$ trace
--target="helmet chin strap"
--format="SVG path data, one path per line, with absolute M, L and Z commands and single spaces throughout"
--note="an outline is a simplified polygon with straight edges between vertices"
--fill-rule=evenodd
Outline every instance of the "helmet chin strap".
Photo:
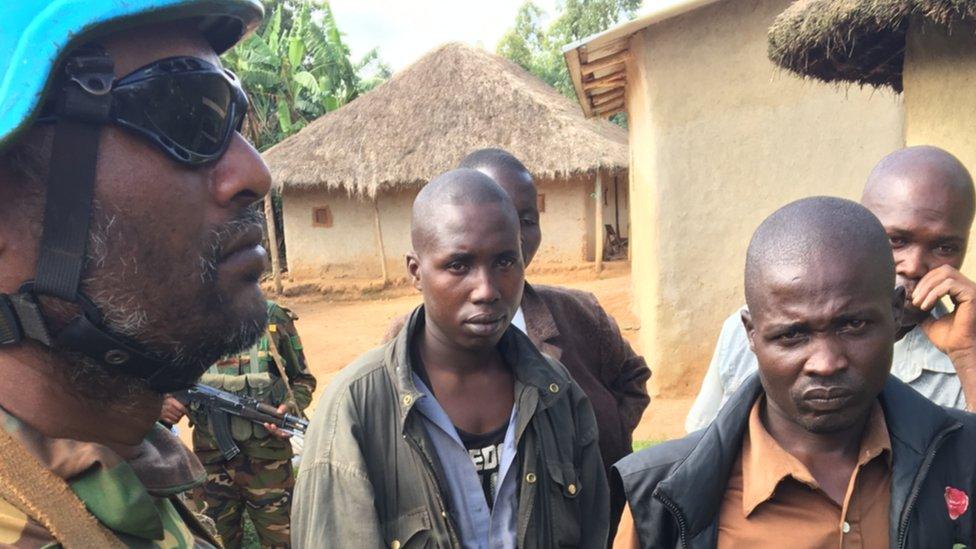
M 114 68 L 112 60 L 102 48 L 93 45 L 80 48 L 64 63 L 64 73 L 55 83 L 59 87 L 56 108 L 58 119 L 54 138 L 43 225 L 35 279 L 24 283 L 15 295 L 0 294 L 0 345 L 16 345 L 27 339 L 81 354 L 109 369 L 146 380 L 151 388 L 159 392 L 169 392 L 183 388 L 185 384 L 174 383 L 180 370 L 179 365 L 155 358 L 138 344 L 114 333 L 106 327 L 96 306 L 80 289 L 91 220 L 100 132 L 111 110 L 111 90 Z M 49 296 L 76 304 L 81 312 L 53 335 L 38 301 L 37 296 Z

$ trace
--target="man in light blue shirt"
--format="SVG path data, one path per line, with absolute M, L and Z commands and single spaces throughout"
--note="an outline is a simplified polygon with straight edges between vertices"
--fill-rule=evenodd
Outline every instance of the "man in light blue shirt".
M 907 291 L 901 338 L 895 344 L 891 373 L 937 404 L 960 409 L 971 409 L 966 403 L 976 403 L 976 284 L 960 273 L 976 208 L 972 177 L 959 160 L 944 150 L 926 145 L 899 150 L 884 158 L 870 174 L 861 201 L 882 223 L 889 237 L 896 264 L 897 283 Z M 685 425 L 688 432 L 704 428 L 714 419 L 723 404 L 757 368 L 757 361 L 743 327 L 740 308 L 724 322 L 714 355 Z M 950 314 L 939 300 L 948 295 L 955 309 Z

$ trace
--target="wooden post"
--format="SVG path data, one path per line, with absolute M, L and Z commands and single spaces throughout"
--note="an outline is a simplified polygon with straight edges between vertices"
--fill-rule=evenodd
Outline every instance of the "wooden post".
M 281 279 L 281 275 L 279 251 L 277 237 L 277 231 L 272 197 L 272 193 L 270 190 L 264 199 L 264 207 L 269 244 L 269 252 L 271 256 L 272 272 L 275 292 L 279 295 L 283 293 L 283 288 Z
M 614 195 L 614 210 L 615 222 L 614 227 L 619 237 L 624 237 L 621 233 L 620 229 L 619 202 L 619 195 L 618 176 L 614 175 L 613 181 Z
M 386 262 L 386 258 L 380 219 L 380 213 L 378 207 L 378 194 L 372 198 L 372 203 L 374 214 L 374 223 L 378 248 L 380 257 L 382 277 L 384 286 L 386 286 L 389 282 Z
M 605 234 L 603 211 L 603 186 L 602 181 L 601 172 L 598 168 L 596 175 L 595 186 L 595 217 L 595 266 L 597 274 L 603 271 L 603 261 Z

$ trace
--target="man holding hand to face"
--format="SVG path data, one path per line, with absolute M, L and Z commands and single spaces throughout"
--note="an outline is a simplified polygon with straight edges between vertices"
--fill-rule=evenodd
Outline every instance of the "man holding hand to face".
M 864 188 L 861 203 L 880 220 L 887 234 L 895 262 L 896 282 L 906 290 L 901 326 L 895 345 L 891 373 L 937 404 L 970 411 L 976 402 L 976 284 L 960 273 L 976 208 L 976 196 L 971 175 L 959 160 L 945 150 L 929 146 L 916 146 L 898 150 L 882 159 L 872 171 Z M 740 317 L 741 310 L 732 314 L 724 323 L 713 358 L 686 422 L 688 432 L 705 427 L 757 367 L 756 357 L 749 348 Z M 954 304 L 954 311 L 949 314 L 940 299 L 948 296 Z

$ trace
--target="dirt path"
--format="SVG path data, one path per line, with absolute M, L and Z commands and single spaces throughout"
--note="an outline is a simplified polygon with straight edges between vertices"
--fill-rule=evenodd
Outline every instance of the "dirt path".
M 319 388 L 316 397 L 338 371 L 365 351 L 379 344 L 389 324 L 393 319 L 410 311 L 421 301 L 418 294 L 353 301 L 331 301 L 315 297 L 284 298 L 280 301 L 299 315 L 298 326 L 310 367 L 319 380 Z M 558 284 L 590 292 L 596 295 L 603 306 L 617 321 L 624 335 L 639 352 L 639 321 L 630 309 L 631 297 L 629 269 L 624 265 L 611 264 L 607 271 L 598 279 L 592 271 L 576 271 L 532 275 L 528 278 L 535 283 Z M 670 399 L 656 398 L 652 402 L 635 434 L 635 440 L 654 441 L 667 439 L 682 435 L 684 418 L 691 403 L 690 399 Z

